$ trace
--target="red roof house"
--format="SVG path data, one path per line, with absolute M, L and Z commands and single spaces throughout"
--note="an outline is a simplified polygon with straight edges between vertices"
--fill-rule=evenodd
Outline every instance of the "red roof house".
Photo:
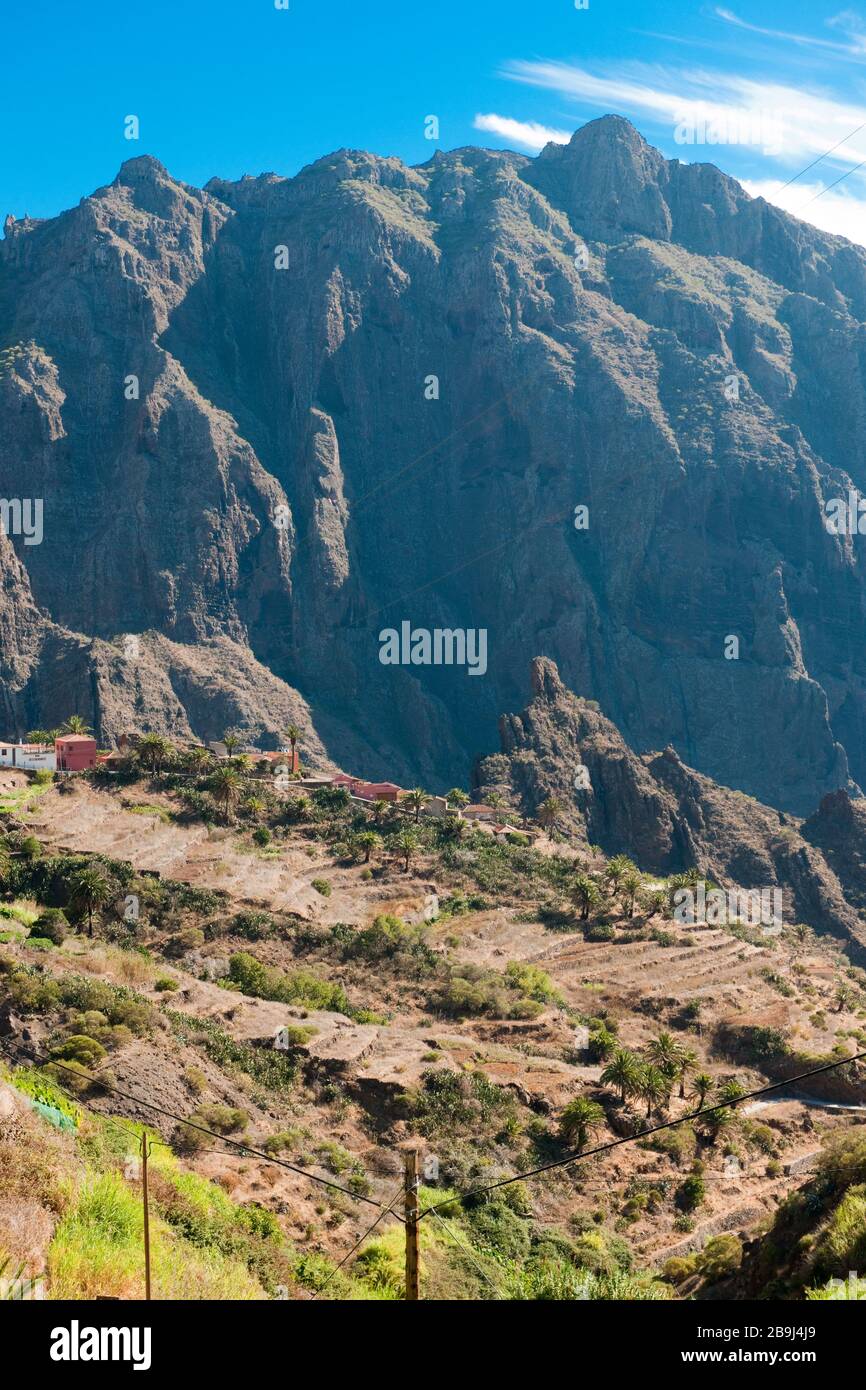
M 390 802 L 395 802 L 405 794 L 403 789 L 395 784 L 388 782 L 373 783 L 365 782 L 360 782 L 355 784 L 355 795 L 372 801 L 379 800 Z

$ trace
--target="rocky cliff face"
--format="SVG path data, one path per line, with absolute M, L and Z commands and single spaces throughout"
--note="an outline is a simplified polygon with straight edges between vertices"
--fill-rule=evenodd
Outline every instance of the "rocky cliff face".
M 716 783 L 684 764 L 672 746 L 659 753 L 635 754 L 594 703 L 577 697 L 565 687 L 553 662 L 538 658 L 531 667 L 533 699 L 520 714 L 504 715 L 500 721 L 501 753 L 480 759 L 475 771 L 475 790 L 480 799 L 497 791 L 509 806 L 531 818 L 549 796 L 557 800 L 559 825 L 610 854 L 628 853 L 644 871 L 667 875 L 695 868 L 723 888 L 781 888 L 784 917 L 843 937 L 854 960 L 866 962 L 866 816 L 843 790 L 824 798 L 818 813 L 805 822 Z
M 635 749 L 672 746 L 689 766 L 782 808 L 806 815 L 824 793 L 866 782 L 866 595 L 862 538 L 828 533 L 822 503 L 866 482 L 866 394 L 863 383 L 866 253 L 751 198 L 712 166 L 668 163 L 621 118 L 602 118 L 534 159 L 470 148 L 437 155 L 423 167 L 343 150 L 286 179 L 270 175 L 188 188 L 148 156 L 128 161 L 115 181 L 54 220 L 8 224 L 0 255 L 0 368 L 1 495 L 44 499 L 44 540 L 30 547 L 13 534 L 0 557 L 4 732 L 62 717 L 74 701 L 108 736 L 122 721 L 212 735 L 225 717 L 273 737 L 287 709 L 305 724 L 308 756 L 439 787 L 465 778 L 474 753 L 489 746 L 498 711 L 520 704 L 523 671 L 538 653 L 556 660 L 567 686 L 597 701 Z M 417 628 L 486 628 L 488 671 L 474 679 L 461 666 L 382 666 L 378 633 L 405 620 Z M 128 635 L 141 637 L 134 665 L 115 680 Z M 588 525 L 575 529 L 575 507 L 588 507 Z

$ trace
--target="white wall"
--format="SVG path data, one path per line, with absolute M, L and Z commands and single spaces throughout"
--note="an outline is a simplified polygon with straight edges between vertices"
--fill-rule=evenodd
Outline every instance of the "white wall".
M 19 745 L 0 743 L 0 766 L 13 767 L 35 771 L 46 769 L 52 771 L 56 770 L 56 753 L 52 750 L 39 751 Z

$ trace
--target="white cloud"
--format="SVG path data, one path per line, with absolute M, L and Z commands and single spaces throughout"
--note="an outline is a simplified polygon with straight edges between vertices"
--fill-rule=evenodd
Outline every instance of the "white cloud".
M 715 147 L 747 145 L 791 168 L 822 155 L 835 146 L 829 163 L 850 167 L 866 159 L 866 106 L 835 100 L 823 94 L 778 83 L 757 81 L 734 74 L 696 69 L 678 70 L 638 63 L 619 64 L 611 74 L 558 62 L 512 61 L 503 74 L 514 81 L 548 90 L 597 109 L 670 124 L 672 136 L 680 143 L 679 128 L 685 120 L 713 132 L 708 144 Z M 683 157 L 695 158 L 695 144 L 686 144 Z
M 486 114 L 478 113 L 474 120 L 474 128 L 497 135 L 517 146 L 532 151 L 537 151 L 550 142 L 566 144 L 571 137 L 571 132 L 550 128 L 536 122 L 525 122 L 492 113 Z
M 832 190 L 818 197 L 827 185 L 798 183 L 785 187 L 781 180 L 742 180 L 742 186 L 753 197 L 761 196 L 771 203 L 826 231 L 843 236 L 854 242 L 866 246 L 866 198 L 845 192 Z
M 715 14 L 724 21 L 743 30 L 763 36 L 790 42 L 802 46 L 830 50 L 858 58 L 866 56 L 866 35 L 864 35 L 862 22 L 856 14 L 847 10 L 826 21 L 828 26 L 837 28 L 849 37 L 850 43 L 839 42 L 782 30 L 771 29 L 756 25 L 742 19 L 726 8 L 716 7 Z

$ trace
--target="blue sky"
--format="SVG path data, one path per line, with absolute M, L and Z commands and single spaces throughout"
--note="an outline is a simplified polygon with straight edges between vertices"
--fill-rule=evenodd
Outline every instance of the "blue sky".
M 0 149 L 0 213 L 52 215 L 113 178 L 125 157 L 153 153 L 178 177 L 199 185 L 215 174 L 230 178 L 271 169 L 287 175 L 338 146 L 354 146 L 420 163 L 436 149 L 475 143 L 535 152 L 546 138 L 564 139 L 584 121 L 611 110 L 627 116 L 670 157 L 713 162 L 788 209 L 866 244 L 866 171 L 854 168 L 866 155 L 866 8 L 799 0 L 731 0 L 730 6 L 679 0 L 591 0 L 584 11 L 569 0 L 293 0 L 284 11 L 269 0 L 148 0 L 143 6 L 96 0 L 77 6 L 54 0 L 35 5 L 18 2 L 5 6 L 0 115 L 5 138 Z M 140 140 L 124 140 L 124 118 L 132 113 L 140 119 Z M 440 119 L 439 141 L 424 139 L 424 121 L 431 114 Z M 839 141 L 839 148 L 784 189 L 784 184 Z

